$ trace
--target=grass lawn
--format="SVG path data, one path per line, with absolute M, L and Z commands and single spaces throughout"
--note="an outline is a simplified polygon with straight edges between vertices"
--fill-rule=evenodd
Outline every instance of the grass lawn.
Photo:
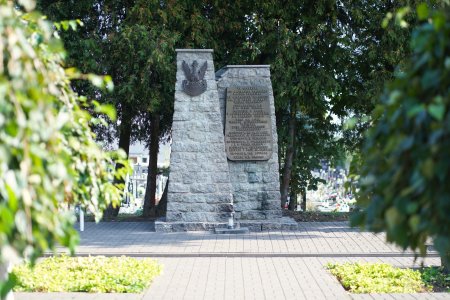
M 94 293 L 98 292 L 105 293 L 139 293 L 150 286 L 153 279 L 160 274 L 162 267 L 156 261 L 149 259 L 139 259 L 127 257 L 78 257 L 56 256 L 41 260 L 32 268 L 27 264 L 16 266 L 13 270 L 12 274 L 16 277 L 17 281 L 14 291 L 28 292 L 87 292 Z
M 336 276 L 345 289 L 353 293 L 408 293 L 433 292 L 449 292 L 450 286 L 450 274 L 445 274 L 441 268 L 433 267 L 422 268 L 417 270 L 397 268 L 388 264 L 374 263 L 346 263 L 342 264 L 328 264 L 327 267 L 332 274 Z

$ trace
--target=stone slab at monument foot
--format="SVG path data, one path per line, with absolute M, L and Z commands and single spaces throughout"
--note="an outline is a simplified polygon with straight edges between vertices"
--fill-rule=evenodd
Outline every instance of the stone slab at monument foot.
M 166 218 L 155 222 L 156 231 L 176 231 L 213 230 L 217 228 L 227 228 L 229 218 L 233 214 L 237 227 L 246 225 L 251 231 L 271 230 L 297 230 L 296 222 L 288 218 L 281 218 L 278 161 L 278 151 L 273 94 L 269 66 L 227 66 L 215 74 L 213 60 L 213 51 L 208 49 L 177 49 L 177 75 L 172 132 L 172 144 Z

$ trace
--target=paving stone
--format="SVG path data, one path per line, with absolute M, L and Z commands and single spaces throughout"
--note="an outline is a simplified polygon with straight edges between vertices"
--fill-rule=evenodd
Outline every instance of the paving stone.
M 348 294 L 324 266 L 330 262 L 385 262 L 401 267 L 418 267 L 422 264 L 427 265 L 440 265 L 440 259 L 432 252 L 433 257 L 415 260 L 411 252 L 405 252 L 384 242 L 385 235 L 375 235 L 350 228 L 343 222 L 313 223 L 300 223 L 298 231 L 278 231 L 252 232 L 241 235 L 217 235 L 210 232 L 175 232 L 167 233 L 153 232 L 153 223 L 105 223 L 95 224 L 87 221 L 77 253 L 83 255 L 130 255 L 155 257 L 163 266 L 163 272 L 143 294 L 131 294 L 37 293 L 16 293 L 16 299 L 20 300 L 49 299 L 170 299 L 323 299 L 450 299 L 448 293 L 401 294 Z M 65 252 L 60 247 L 57 252 Z

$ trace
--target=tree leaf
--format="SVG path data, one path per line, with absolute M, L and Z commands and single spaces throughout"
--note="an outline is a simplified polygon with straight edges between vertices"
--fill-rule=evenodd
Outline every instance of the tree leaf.
M 105 104 L 101 105 L 100 104 L 94 108 L 96 112 L 105 114 L 113 121 L 117 120 L 116 119 L 116 111 L 114 106 L 109 104 Z
M 389 228 L 395 228 L 396 226 L 400 221 L 400 214 L 396 207 L 391 207 L 386 211 L 385 215 L 386 221 Z
M 429 13 L 427 4 L 426 3 L 422 3 L 418 5 L 416 11 L 417 9 L 417 13 L 419 20 L 423 20 L 422 21 L 428 18 L 429 17 Z
M 438 104 L 431 104 L 428 106 L 428 110 L 429 114 L 435 118 L 436 120 L 441 121 L 443 120 L 445 113 L 445 109 L 446 109 L 445 105 L 441 103 L 436 103 Z

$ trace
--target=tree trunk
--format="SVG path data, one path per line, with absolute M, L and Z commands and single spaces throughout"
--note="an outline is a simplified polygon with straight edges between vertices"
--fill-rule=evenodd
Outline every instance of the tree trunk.
M 302 192 L 302 201 L 301 208 L 303 212 L 306 212 L 306 188 L 304 188 Z
M 288 145 L 286 149 L 285 159 L 284 164 L 282 181 L 280 190 L 281 194 L 281 206 L 284 207 L 286 203 L 289 192 L 289 188 L 291 177 L 293 162 L 293 158 L 295 150 L 294 146 L 295 142 L 295 131 L 296 123 L 295 114 L 291 114 L 289 121 L 288 141 Z
M 119 148 L 124 150 L 126 153 L 127 157 L 129 157 L 129 152 L 131 137 L 131 119 L 125 119 L 125 116 L 120 126 L 119 131 L 120 129 L 119 142 Z M 117 217 L 120 207 L 120 203 L 117 207 L 113 207 L 111 203 L 108 207 L 104 212 L 104 213 L 103 217 L 106 219 L 110 218 Z M 116 170 L 117 170 L 123 167 L 122 163 L 116 165 Z M 115 182 L 118 183 L 122 183 L 123 185 L 124 181 L 122 180 L 120 181 Z
M 146 217 L 155 215 L 156 201 L 156 181 L 158 172 L 157 165 L 157 161 L 159 149 L 159 128 L 160 118 L 159 114 L 152 114 L 151 119 L 151 133 L 149 151 L 149 163 L 147 180 L 146 189 L 144 200 L 143 215 Z
M 297 195 L 292 191 L 291 190 L 290 199 L 289 205 L 288 209 L 292 211 L 295 211 L 297 208 L 298 203 L 297 200 Z
M 168 190 L 169 178 L 166 182 L 164 190 L 161 198 L 157 206 L 156 210 L 156 214 L 158 217 L 162 217 L 166 215 L 167 207 L 167 198 Z
M 444 269 L 444 271 L 446 274 L 450 274 L 450 252 L 447 252 L 447 255 L 441 256 L 441 265 Z

